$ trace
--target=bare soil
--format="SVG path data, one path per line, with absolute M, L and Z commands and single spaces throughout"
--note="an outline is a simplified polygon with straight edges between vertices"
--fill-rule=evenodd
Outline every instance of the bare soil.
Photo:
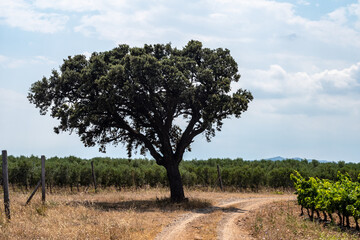
M 170 224 L 164 228 L 162 232 L 156 236 L 155 240 L 189 239 L 220 239 L 224 240 L 239 239 L 253 239 L 248 231 L 244 226 L 243 221 L 248 212 L 262 207 L 267 204 L 277 201 L 285 201 L 294 200 L 296 197 L 289 195 L 283 196 L 269 195 L 265 196 L 245 198 L 225 198 L 213 206 L 184 214 L 177 218 Z M 215 234 L 207 234 L 211 228 L 216 230 Z

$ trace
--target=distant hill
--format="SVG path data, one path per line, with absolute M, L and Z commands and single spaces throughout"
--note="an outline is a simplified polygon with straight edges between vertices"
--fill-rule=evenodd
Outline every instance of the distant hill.
M 307 158 L 292 157 L 294 158 L 286 158 L 279 156 L 275 156 L 277 157 L 267 158 L 264 160 L 278 161 L 282 161 L 288 159 L 292 159 L 297 160 L 299 161 L 304 160 Z M 323 160 L 316 160 L 319 161 L 321 163 L 325 163 L 330 161 Z M 317 159 L 307 159 L 309 161 L 315 160 Z
M 278 161 L 282 161 L 286 159 L 280 156 L 275 156 L 277 157 L 267 158 L 264 160 Z
M 264 160 L 278 161 L 282 161 L 288 159 L 290 159 L 299 160 L 299 161 L 303 159 L 301 158 L 297 158 L 299 157 L 293 158 L 286 158 L 279 156 L 275 156 L 277 157 L 267 158 Z

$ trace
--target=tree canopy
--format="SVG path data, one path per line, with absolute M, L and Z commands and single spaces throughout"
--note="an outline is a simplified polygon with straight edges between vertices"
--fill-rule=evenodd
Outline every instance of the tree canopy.
M 85 146 L 92 146 L 99 145 L 101 151 L 105 151 L 107 144 L 122 144 L 126 145 L 129 156 L 138 149 L 142 155 L 148 151 L 158 164 L 164 166 L 169 171 L 170 166 L 177 168 L 186 150 L 190 150 L 190 145 L 198 134 L 204 134 L 209 142 L 217 130 L 221 130 L 223 120 L 232 116 L 239 118 L 243 112 L 247 110 L 249 103 L 253 98 L 249 91 L 241 89 L 231 92 L 231 83 L 239 81 L 238 67 L 229 50 L 220 48 L 216 49 L 203 48 L 201 42 L 192 40 L 182 49 L 173 48 L 170 44 L 145 45 L 141 48 L 121 45 L 109 51 L 99 53 L 94 52 L 88 60 L 84 55 L 69 56 L 60 67 L 60 71 L 54 70 L 49 78 L 44 77 L 32 85 L 28 97 L 29 101 L 39 108 L 41 114 L 46 114 L 49 110 L 51 116 L 60 120 L 60 124 L 54 128 L 56 133 L 70 131 L 75 131 L 80 137 Z

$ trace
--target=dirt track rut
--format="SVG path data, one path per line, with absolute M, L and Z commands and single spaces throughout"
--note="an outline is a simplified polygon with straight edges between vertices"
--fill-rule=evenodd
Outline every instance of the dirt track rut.
M 269 203 L 277 201 L 293 200 L 294 197 L 275 196 L 273 197 L 250 198 L 226 199 L 215 205 L 209 208 L 197 210 L 183 215 L 173 221 L 170 225 L 166 226 L 160 234 L 158 234 L 155 240 L 178 240 L 186 239 L 187 231 L 191 229 L 192 223 L 202 217 L 206 217 L 206 213 L 210 213 L 218 209 L 232 209 L 232 211 L 223 211 L 222 219 L 217 223 L 217 239 L 220 240 L 247 239 L 253 239 L 246 230 L 242 228 L 240 220 L 245 217 L 248 211 L 257 209 Z

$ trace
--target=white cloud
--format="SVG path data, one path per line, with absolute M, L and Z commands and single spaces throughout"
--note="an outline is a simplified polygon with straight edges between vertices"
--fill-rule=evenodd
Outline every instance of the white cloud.
M 25 65 L 53 65 L 57 62 L 44 56 L 37 56 L 30 58 L 16 58 L 0 55 L 0 67 L 11 69 L 14 69 L 23 67 Z
M 36 0 L 34 2 L 34 6 L 41 9 L 54 9 L 64 11 L 80 12 L 91 11 L 95 11 L 101 9 L 101 6 L 107 1 L 87 0 Z M 121 2 L 123 1 L 119 1 L 117 2 Z
M 265 0 L 237 1 L 233 0 L 219 1 L 201 0 L 192 3 L 184 2 L 180 8 L 170 1 L 148 1 L 147 4 L 141 5 L 136 1 L 132 4 L 127 1 L 122 1 L 120 6 L 108 3 L 99 7 L 97 12 L 87 13 L 81 18 L 81 22 L 75 27 L 75 31 L 91 36 L 109 40 L 120 43 L 140 44 L 158 42 L 172 42 L 176 45 L 183 45 L 190 39 L 198 39 L 208 43 L 212 46 L 224 45 L 238 49 L 241 45 L 246 45 L 253 51 L 259 50 L 259 54 L 264 53 L 263 48 L 273 54 L 285 53 L 290 56 L 302 49 L 305 56 L 312 57 L 316 54 L 322 54 L 327 51 L 333 51 L 334 45 L 338 48 L 349 48 L 353 47 L 360 48 L 360 33 L 350 27 L 342 24 L 345 20 L 340 18 L 340 9 L 338 14 L 333 13 L 333 18 L 325 18 L 318 21 L 312 21 L 297 15 L 294 4 Z M 259 64 L 259 56 L 255 57 Z M 83 7 L 91 9 L 91 3 L 89 7 Z M 311 49 L 322 49 L 315 51 Z
M 214 27 L 213 31 L 216 35 L 220 30 L 223 35 L 235 38 L 247 36 L 254 39 L 258 45 L 272 46 L 274 50 L 281 50 L 280 46 L 287 40 L 283 36 L 291 36 L 288 40 L 292 40 L 301 39 L 302 43 L 297 42 L 292 44 L 298 46 L 297 50 L 302 47 L 303 49 L 307 47 L 306 44 L 322 47 L 324 43 L 339 47 L 348 47 L 353 46 L 359 49 L 360 45 L 360 33 L 351 24 L 343 25 L 348 22 L 350 17 L 348 13 L 350 8 L 354 8 L 353 4 L 347 8 L 342 8 L 338 9 L 321 19 L 316 21 L 305 18 L 297 15 L 295 5 L 288 3 L 264 0 L 242 1 L 236 1 L 232 0 L 220 1 L 208 1 L 206 5 L 210 6 L 212 11 L 211 17 L 202 16 L 203 22 Z M 199 22 L 199 16 L 191 18 L 191 15 L 187 21 Z
M 328 14 L 329 19 L 340 24 L 344 24 L 348 21 L 347 16 L 347 12 L 346 8 L 340 8 Z
M 340 70 L 336 69 L 330 70 L 326 70 L 323 72 L 314 75 L 313 78 L 318 79 L 322 84 L 324 89 L 335 89 L 340 91 L 342 90 L 349 91 L 360 88 L 360 63 L 357 63 L 348 68 Z
M 307 1 L 303 0 L 297 0 L 297 4 L 301 5 L 305 5 L 306 6 L 311 4 Z
M 245 72 L 244 80 L 242 81 L 246 88 L 255 89 L 269 96 L 276 97 L 292 96 L 295 95 L 311 94 L 320 90 L 322 87 L 318 80 L 309 76 L 306 72 L 289 73 L 284 70 L 281 66 L 277 65 L 273 65 L 267 70 L 250 70 L 249 72 Z
M 321 93 L 329 93 L 330 89 L 335 89 L 339 91 L 352 91 L 360 87 L 360 62 L 347 68 L 326 70 L 318 73 L 311 74 L 304 72 L 288 73 L 280 65 L 271 65 L 268 70 L 251 70 L 246 73 L 247 75 L 243 81 L 247 87 L 254 88 L 266 93 L 275 94 L 296 95 L 308 93 L 308 94 Z
M 358 4 L 354 4 L 350 5 L 348 9 L 350 16 L 354 17 L 355 19 L 356 17 L 356 20 L 354 24 L 355 27 L 359 32 L 360 28 L 360 1 Z
M 0 66 L 4 68 L 8 68 L 13 69 L 11 68 L 16 68 L 24 64 L 25 62 L 24 60 L 20 59 L 16 59 L 10 58 L 6 56 L 0 55 Z
M 31 3 L 21 0 L 3 1 L 0 5 L 0 15 L 4 22 L 14 27 L 19 27 L 25 30 L 51 33 L 63 29 L 69 17 L 71 12 L 79 13 L 80 22 L 75 22 L 75 31 L 80 32 L 88 36 L 94 36 L 116 42 L 133 42 L 140 43 L 158 41 L 170 41 L 175 39 L 183 44 L 190 38 L 197 37 L 204 39 L 214 39 L 223 42 L 224 38 L 229 42 L 240 40 L 239 44 L 245 39 L 261 45 L 272 46 L 275 50 L 286 40 L 283 36 L 292 36 L 287 40 L 295 40 L 300 38 L 313 44 L 330 43 L 335 45 L 360 47 L 360 34 L 350 25 L 343 26 L 348 20 L 350 14 L 359 16 L 360 9 L 359 4 L 355 4 L 335 10 L 326 17 L 318 21 L 312 21 L 297 15 L 295 3 L 279 2 L 267 0 L 246 0 L 242 1 L 230 0 L 203 0 L 184 2 L 179 6 L 176 2 L 168 1 L 151 0 L 146 2 L 124 0 L 120 1 L 108 0 L 104 1 L 88 0 L 73 1 L 69 0 L 37 0 Z M 308 5 L 308 1 L 300 0 L 296 4 Z
M 21 105 L 26 97 L 19 93 L 11 90 L 0 88 L 0 108 L 3 109 L 10 104 L 7 103 L 11 103 L 17 108 Z
M 343 25 L 353 29 L 356 31 L 360 31 L 360 1 L 357 3 L 352 4 L 342 7 L 341 7 L 328 14 L 328 19 L 341 25 Z
M 6 61 L 7 59 L 7 57 L 2 55 L 0 55 L 0 64 Z
M 157 41 L 173 30 L 166 27 L 157 26 L 155 22 L 166 15 L 166 8 L 156 4 L 144 9 L 122 9 L 120 10 L 115 8 L 113 9 L 104 8 L 99 14 L 88 14 L 82 17 L 80 25 L 75 27 L 75 31 L 80 32 L 86 35 L 95 35 L 102 39 L 107 39 L 112 40 L 117 43 L 132 42 L 144 44 L 144 39 L 147 39 L 148 42 Z
M 23 0 L 5 0 L 0 2 L 0 23 L 4 23 L 12 27 L 17 27 L 27 31 L 41 32 L 46 33 L 53 33 L 59 31 L 63 29 L 69 17 L 54 13 L 48 13 L 40 12 L 29 3 Z
M 310 74 L 303 72 L 297 72 L 293 73 L 285 71 L 281 66 L 273 65 L 267 70 L 250 70 L 244 72 L 241 87 L 248 89 L 253 92 L 257 108 L 253 111 L 284 114 L 317 115 L 350 115 L 360 117 L 360 62 L 347 68 L 327 70 L 318 73 Z

